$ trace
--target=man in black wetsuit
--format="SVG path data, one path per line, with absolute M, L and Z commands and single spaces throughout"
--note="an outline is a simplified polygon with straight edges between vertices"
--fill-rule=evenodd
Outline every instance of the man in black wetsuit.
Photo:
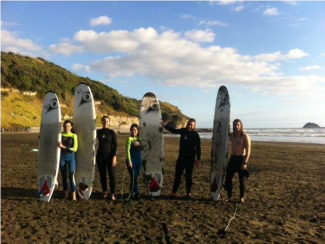
M 110 181 L 111 197 L 112 200 L 115 200 L 115 196 L 116 182 L 115 172 L 117 149 L 118 149 L 116 133 L 112 130 L 108 128 L 109 124 L 109 120 L 110 120 L 108 116 L 102 116 L 102 122 L 103 128 L 98 130 L 97 131 L 97 138 L 99 142 L 99 146 L 97 151 L 96 160 L 98 168 L 100 175 L 100 180 L 103 192 L 103 196 L 106 200 L 107 196 L 107 186 L 106 169 L 107 169 L 109 176 Z
M 169 131 L 174 134 L 180 134 L 181 136 L 180 141 L 179 154 L 176 165 L 175 177 L 173 187 L 172 194 L 171 192 L 170 197 L 176 197 L 177 190 L 180 184 L 182 174 L 185 168 L 186 176 L 186 181 L 187 197 L 190 197 L 191 190 L 192 184 L 192 176 L 194 165 L 199 166 L 201 158 L 201 153 L 200 138 L 198 132 L 194 131 L 196 124 L 195 119 L 189 119 L 186 128 L 177 129 L 167 126 L 162 123 L 163 127 Z

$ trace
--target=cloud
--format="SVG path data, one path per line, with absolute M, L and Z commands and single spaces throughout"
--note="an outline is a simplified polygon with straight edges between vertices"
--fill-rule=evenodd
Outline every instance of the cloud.
M 284 0 L 283 2 L 290 5 L 294 5 L 293 6 L 297 4 L 296 1 L 292 0 Z
M 68 56 L 74 53 L 80 53 L 83 51 L 83 47 L 75 45 L 68 39 L 62 39 L 60 43 L 57 45 L 50 45 L 49 48 L 53 53 L 58 54 L 56 53 L 61 53 L 66 56 Z
M 317 65 L 311 65 L 313 66 L 309 66 L 301 67 L 298 69 L 301 71 L 309 71 L 321 69 L 321 67 Z
M 183 87 L 197 87 L 202 90 L 212 88 L 216 88 L 222 84 L 237 85 L 246 87 L 253 92 L 259 92 L 265 95 L 271 94 L 284 95 L 294 93 L 303 95 L 304 89 L 314 85 L 325 86 L 325 77 L 311 75 L 307 76 L 286 76 L 279 72 L 280 65 L 288 60 L 302 58 L 310 55 L 301 49 L 293 49 L 285 53 L 278 52 L 270 53 L 264 53 L 254 56 L 240 54 L 235 48 L 215 45 L 205 43 L 201 45 L 202 41 L 211 41 L 215 34 L 209 30 L 194 30 L 183 33 L 172 30 L 168 30 L 158 33 L 153 27 L 136 29 L 132 31 L 122 30 L 116 30 L 108 32 L 96 32 L 92 30 L 81 30 L 75 33 L 73 40 L 69 44 L 75 43 L 75 50 L 86 52 L 98 53 L 106 57 L 87 63 L 74 65 L 74 70 L 82 70 L 104 74 L 106 79 L 110 80 L 115 78 L 124 79 L 128 77 L 140 76 L 145 77 L 152 83 L 164 86 Z M 56 47 L 65 42 L 60 42 Z
M 183 14 L 182 17 L 184 19 L 195 19 L 197 18 L 189 14 Z
M 210 26 L 229 26 L 229 24 L 219 21 L 206 21 L 208 22 L 204 21 L 200 21 L 198 25 L 199 26 L 203 25 Z
M 90 22 L 91 27 L 92 26 L 103 25 L 108 25 L 112 23 L 112 21 L 109 17 L 105 16 L 101 16 L 97 18 L 92 18 Z
M 266 9 L 263 14 L 265 16 L 274 16 L 279 14 L 278 9 L 273 7 L 273 8 L 270 7 Z
M 208 30 L 193 30 L 185 32 L 184 37 L 189 40 L 192 40 L 196 42 L 213 42 L 214 40 L 215 34 L 211 31 L 213 30 L 206 29 Z
M 291 49 L 287 55 L 287 57 L 293 59 L 305 57 L 310 55 L 299 49 L 292 49 L 292 51 Z
M 219 0 L 221 1 L 217 1 L 219 5 L 230 5 L 235 3 L 238 1 L 228 0 Z
M 245 7 L 244 5 L 240 5 L 236 7 L 234 7 L 233 6 L 232 11 L 238 12 L 242 11 Z
M 325 57 L 325 53 L 323 53 L 319 56 L 321 57 Z
M 18 24 L 19 23 L 11 22 L 6 22 L 1 20 L 1 26 L 17 26 Z
M 47 57 L 48 55 L 44 49 L 40 46 L 34 43 L 32 40 L 19 38 L 19 34 L 15 32 L 11 32 L 6 30 L 1 30 L 1 50 L 3 51 L 10 52 L 19 53 L 23 55 L 27 55 L 35 57 L 36 56 L 42 56 Z
M 282 54 L 281 52 L 267 53 L 263 53 L 256 56 L 255 57 L 256 60 L 264 61 L 269 62 L 273 62 L 282 60 L 295 59 L 302 58 L 308 56 L 309 56 L 309 54 L 299 49 L 292 49 L 286 54 Z
M 300 18 L 296 21 L 301 22 L 303 22 L 308 21 L 309 23 L 310 19 L 304 18 Z

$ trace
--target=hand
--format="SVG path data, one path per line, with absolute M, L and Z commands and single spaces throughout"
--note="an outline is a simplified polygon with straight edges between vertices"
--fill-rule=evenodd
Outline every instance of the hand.
M 64 146 L 59 140 L 57 143 L 57 146 L 61 148 L 62 150 L 64 147 Z
M 247 163 L 242 163 L 242 170 L 246 170 L 247 168 Z
M 200 164 L 200 160 L 196 160 L 195 162 L 195 166 L 199 166 Z
M 115 167 L 117 163 L 116 156 L 114 156 L 112 160 L 112 166 Z
M 164 128 L 165 124 L 163 121 L 162 122 L 161 120 L 161 124 Z
M 132 162 L 130 161 L 128 161 L 127 165 L 128 163 L 128 167 L 132 168 Z

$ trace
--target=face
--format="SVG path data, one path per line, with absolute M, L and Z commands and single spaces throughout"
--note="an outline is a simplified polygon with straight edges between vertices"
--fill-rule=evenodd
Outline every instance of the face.
M 64 124 L 64 131 L 68 133 L 69 132 L 70 132 L 72 128 L 71 123 L 68 123 Z
M 242 127 L 240 122 L 238 121 L 234 123 L 233 126 L 235 132 L 239 132 L 241 130 L 241 126 Z
M 196 123 L 193 121 L 187 123 L 187 128 L 189 131 L 193 131 L 195 128 Z
M 136 127 L 132 127 L 130 133 L 131 131 L 131 136 L 134 137 L 138 135 L 138 129 Z
M 105 117 L 102 121 L 103 128 L 108 128 L 109 124 L 109 119 Z

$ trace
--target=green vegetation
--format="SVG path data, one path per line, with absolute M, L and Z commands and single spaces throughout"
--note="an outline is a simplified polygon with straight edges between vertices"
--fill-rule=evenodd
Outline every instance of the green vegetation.
M 92 80 L 88 78 L 80 77 L 66 70 L 59 66 L 40 58 L 33 58 L 12 53 L 1 52 L 1 87 L 17 89 L 21 91 L 28 91 L 37 92 L 36 97 L 30 97 L 20 94 L 12 95 L 6 91 L 2 92 L 1 105 L 1 115 L 6 117 L 6 119 L 1 119 L 2 126 L 13 124 L 18 124 L 24 126 L 31 126 L 30 123 L 22 120 L 17 121 L 16 117 L 14 122 L 12 116 L 8 115 L 19 109 L 20 113 L 27 114 L 27 111 L 30 111 L 32 117 L 40 117 L 42 100 L 47 91 L 53 91 L 58 95 L 61 104 L 68 105 L 62 108 L 62 115 L 72 116 L 72 111 L 71 106 L 73 99 L 74 90 L 79 83 L 84 83 L 90 86 L 96 101 L 101 101 L 97 108 L 97 115 L 108 114 L 118 116 L 133 116 L 138 117 L 140 105 L 140 101 L 132 98 L 124 97 L 114 89 L 105 85 L 100 82 Z M 164 121 L 174 120 L 175 124 L 185 123 L 186 118 L 177 107 L 165 102 L 161 102 L 162 115 Z M 32 120 L 34 126 L 39 125 L 39 118 Z M 20 107 L 15 106 L 19 103 L 14 99 L 21 99 L 25 105 L 19 104 Z M 28 103 L 25 99 L 30 100 Z

